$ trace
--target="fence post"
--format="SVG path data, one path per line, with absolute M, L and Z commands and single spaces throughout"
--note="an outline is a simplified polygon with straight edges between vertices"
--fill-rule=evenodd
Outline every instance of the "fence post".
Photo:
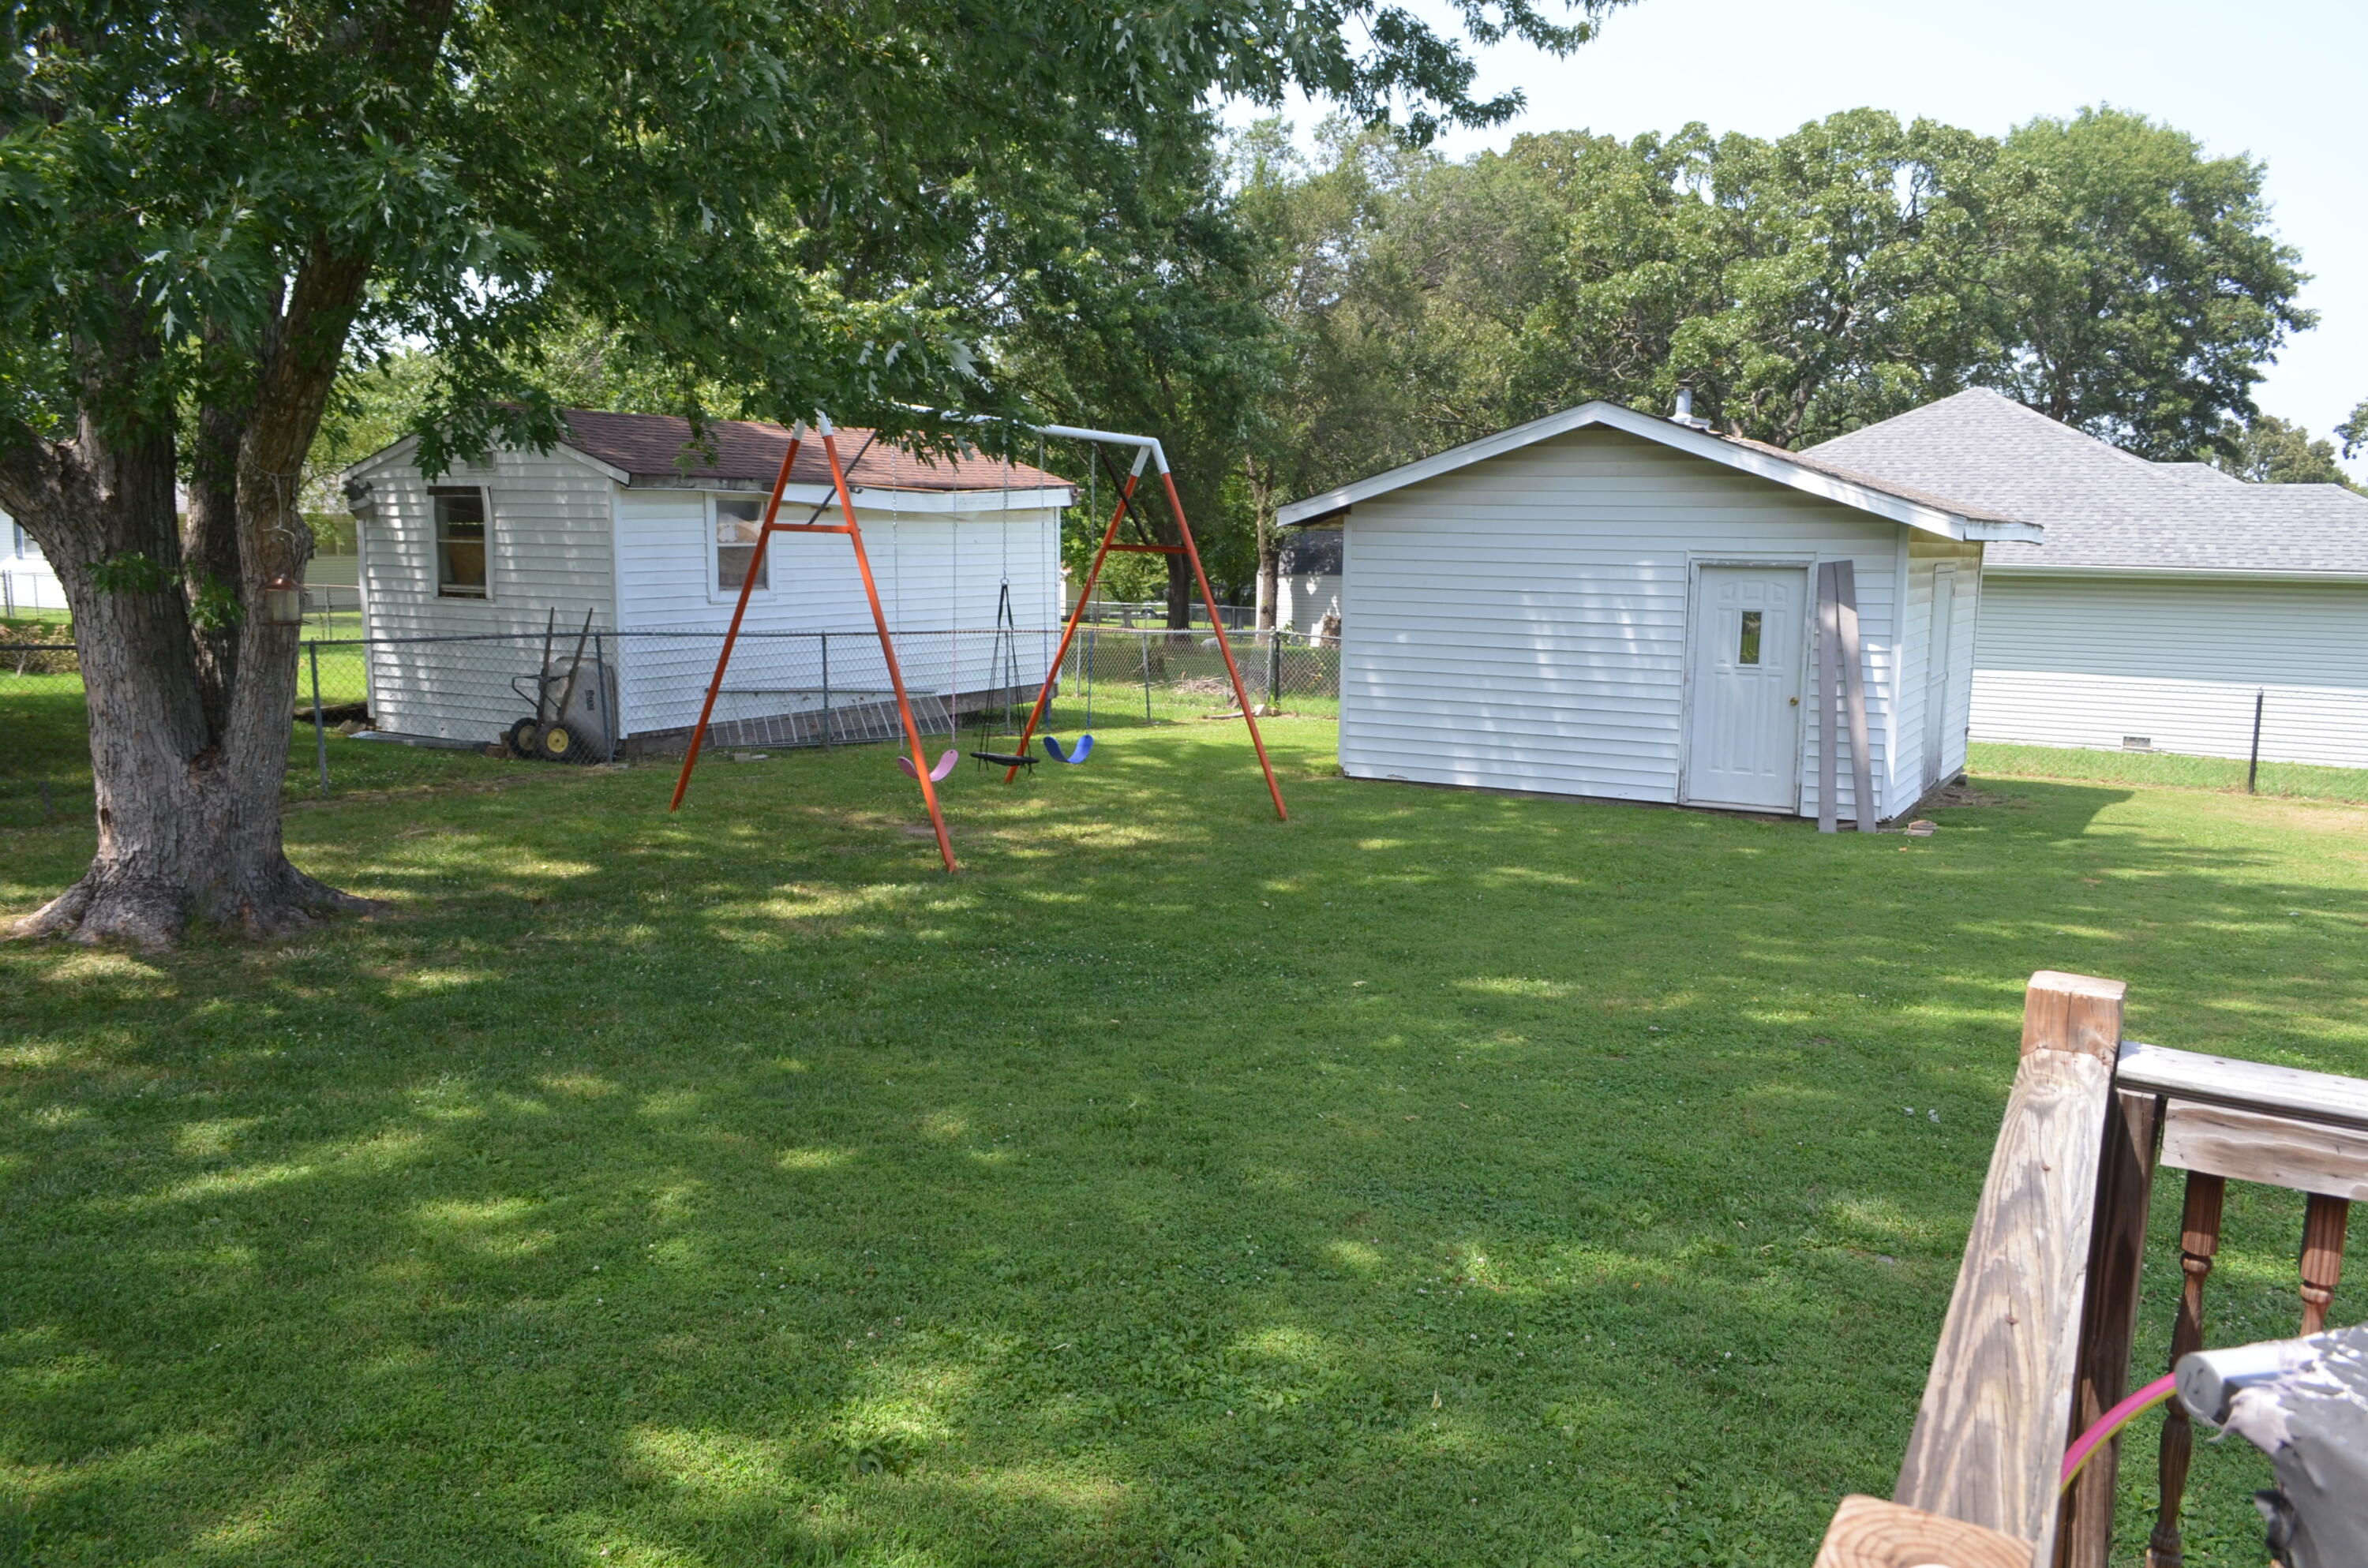
M 2248 773 L 2247 790 L 2248 794 L 2256 793 L 2265 690 L 2264 687 L 2257 689 Z
M 1267 705 L 1270 710 L 1279 708 L 1279 684 L 1281 647 L 1280 628 L 1268 631 Z
M 823 749 L 829 749 L 832 713 L 828 648 L 828 633 L 826 629 L 820 631 L 822 695 L 823 704 L 821 733 Z
M 329 777 L 320 690 L 317 640 L 308 640 L 306 643 L 310 667 L 313 718 L 316 745 L 316 757 L 319 774 L 320 793 L 324 797 L 329 794 Z
M 597 696 L 602 712 L 605 741 L 605 763 L 615 763 L 618 740 L 617 710 L 619 704 L 613 699 L 605 667 L 605 634 L 596 632 L 593 637 L 596 664 Z
M 1152 634 L 1144 633 L 1140 636 L 1145 717 L 1148 722 L 1152 718 L 1152 692 L 1150 650 Z

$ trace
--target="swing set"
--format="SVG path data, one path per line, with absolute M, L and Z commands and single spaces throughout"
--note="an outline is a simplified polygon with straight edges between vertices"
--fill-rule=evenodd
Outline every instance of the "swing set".
M 1103 444 L 1133 447 L 1136 452 L 1087 576 L 1069 614 L 1013 753 L 980 750 L 973 756 L 1006 769 L 1006 784 L 1036 760 L 1028 754 L 1107 559 L 1112 553 L 1181 555 L 1189 560 L 1278 817 L 1287 822 L 1287 811 L 1162 445 L 1153 437 L 1051 425 L 1025 426 L 1040 437 L 1084 441 L 1101 463 Z M 834 427 L 826 415 L 818 415 L 813 428 L 825 455 L 832 492 L 801 524 L 780 521 L 781 500 L 809 428 L 802 422 L 794 426 L 768 501 L 723 642 L 668 808 L 678 812 L 695 768 L 755 585 L 762 574 L 768 542 L 775 533 L 839 534 L 850 541 L 907 746 L 897 765 L 918 787 L 946 871 L 960 870 L 935 786 L 949 778 L 959 759 L 959 748 L 948 750 L 933 764 L 928 760 L 896 654 L 894 639 L 868 557 Z M 1134 501 L 1145 466 L 1155 466 L 1180 542 L 1162 542 Z M 1094 737 L 1087 732 L 1070 748 L 1047 733 L 1042 747 L 1050 758 L 1071 767 L 1085 763 L 1095 748 Z M 999 644 L 1011 618 L 1008 579 L 996 611 Z M 835 499 L 842 520 L 829 525 L 818 520 Z M 949 693 L 949 718 L 958 724 L 959 690 Z M 1131 517 L 1136 525 L 1134 537 L 1121 539 L 1121 528 Z M 1009 648 L 1008 662 L 1016 685 L 1017 648 Z M 980 424 L 985 420 L 939 414 L 935 417 Z

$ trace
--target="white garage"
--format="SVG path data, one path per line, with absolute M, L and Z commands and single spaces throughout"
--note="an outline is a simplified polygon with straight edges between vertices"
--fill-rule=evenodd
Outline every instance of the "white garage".
M 1985 542 L 2040 540 L 2040 528 L 1678 420 L 1592 402 L 1281 508 L 1283 527 L 1339 526 L 1343 539 L 1340 763 L 1349 777 L 1810 815 L 1818 814 L 1818 693 L 1831 693 L 1840 735 L 1850 706 L 1863 712 L 1866 770 L 1877 818 L 1895 818 L 1963 769 Z M 1821 594 L 1832 562 L 1849 562 L 1850 608 L 1820 633 Z M 1856 677 L 1818 679 L 1819 659 L 1856 642 Z M 1851 767 L 1839 765 L 1835 805 L 1842 817 L 1859 814 Z

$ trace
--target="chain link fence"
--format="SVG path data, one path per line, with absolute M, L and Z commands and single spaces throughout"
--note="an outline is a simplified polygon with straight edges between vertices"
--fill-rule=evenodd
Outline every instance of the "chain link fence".
M 427 638 L 307 637 L 300 645 L 289 790 L 299 796 L 414 785 L 519 758 L 594 763 L 680 756 L 700 714 L 723 642 L 719 631 L 624 631 L 598 627 L 541 633 Z M 880 642 L 870 629 L 743 632 L 714 702 L 708 744 L 728 752 L 902 742 L 902 725 Z M 1041 733 L 1224 717 L 1236 710 L 1224 654 L 1212 630 L 1133 629 L 1086 623 L 1063 658 Z M 0 642 L 0 725 L 17 740 L 0 750 L 0 828 L 87 818 L 92 807 L 81 683 L 74 646 L 49 629 L 28 629 L 17 642 Z M 1016 741 L 1061 638 L 1054 628 L 905 631 L 894 650 L 919 729 L 989 749 Z M 1265 715 L 1338 716 L 1338 648 L 1293 636 L 1243 632 L 1227 637 L 1252 708 Z

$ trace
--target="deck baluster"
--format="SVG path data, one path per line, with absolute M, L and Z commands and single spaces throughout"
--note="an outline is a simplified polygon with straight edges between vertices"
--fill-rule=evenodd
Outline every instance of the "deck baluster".
M 2169 1358 L 2174 1367 L 2179 1358 L 2203 1346 L 2203 1295 L 2219 1243 L 2226 1183 L 2222 1177 L 2191 1170 L 2186 1180 L 2181 1232 L 2182 1291 Z M 2159 1452 L 2159 1513 L 2149 1540 L 2146 1568 L 2183 1568 L 2183 1552 L 2180 1519 L 2192 1446 L 2192 1424 L 2175 1398 L 2168 1403 Z
M 2345 1199 L 2312 1193 L 2307 1200 L 2300 1260 L 2301 1292 L 2303 1302 L 2302 1333 L 2308 1335 L 2324 1330 L 2328 1309 L 2340 1279 L 2346 1239 L 2349 1204 Z

